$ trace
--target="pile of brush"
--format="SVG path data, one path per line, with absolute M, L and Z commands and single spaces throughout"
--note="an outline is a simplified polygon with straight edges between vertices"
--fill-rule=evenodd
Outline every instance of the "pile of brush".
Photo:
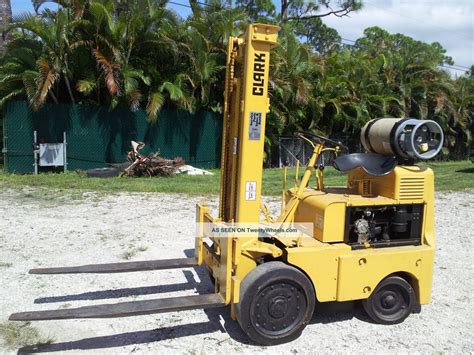
M 155 176 L 169 176 L 174 175 L 181 166 L 185 165 L 184 161 L 180 156 L 172 160 L 163 158 L 157 153 L 146 156 L 139 155 L 139 151 L 144 148 L 144 143 L 139 143 L 132 141 L 132 151 L 129 152 L 128 157 L 130 164 L 124 171 L 122 175 L 127 176 L 144 176 L 148 177 Z

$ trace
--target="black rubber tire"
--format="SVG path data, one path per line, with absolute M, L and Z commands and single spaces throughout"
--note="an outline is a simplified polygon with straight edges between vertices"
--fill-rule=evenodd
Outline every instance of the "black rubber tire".
M 311 319 L 314 311 L 316 297 L 312 283 L 300 270 L 278 261 L 273 261 L 259 265 L 246 276 L 240 285 L 240 300 L 236 306 L 238 322 L 245 333 L 256 343 L 262 345 L 276 345 L 291 341 L 299 337 L 301 333 Z
M 388 325 L 400 323 L 404 321 L 412 312 L 416 303 L 415 293 L 410 283 L 401 277 L 397 276 L 391 276 L 383 280 L 376 288 L 369 298 L 362 301 L 363 307 L 371 319 L 377 323 Z
M 87 176 L 90 177 L 106 178 L 119 176 L 118 175 L 120 174 L 120 170 L 116 168 L 112 167 L 108 167 L 104 168 L 100 168 L 90 169 L 86 171 Z

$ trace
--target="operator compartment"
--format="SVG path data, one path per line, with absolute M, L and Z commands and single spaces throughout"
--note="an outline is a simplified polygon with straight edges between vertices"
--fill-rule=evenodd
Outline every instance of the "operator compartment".
M 383 176 L 372 176 L 359 166 L 348 172 L 347 187 L 325 187 L 322 191 L 306 188 L 296 211 L 294 218 L 295 222 L 314 222 L 314 238 L 322 242 L 331 243 L 342 242 L 351 245 L 352 249 L 364 248 L 368 246 L 375 247 L 384 247 L 410 245 L 420 245 L 423 229 L 423 216 L 429 191 L 433 191 L 433 175 L 431 169 L 414 166 L 397 166 L 387 174 Z M 287 199 L 291 198 L 294 193 L 293 188 L 287 192 Z

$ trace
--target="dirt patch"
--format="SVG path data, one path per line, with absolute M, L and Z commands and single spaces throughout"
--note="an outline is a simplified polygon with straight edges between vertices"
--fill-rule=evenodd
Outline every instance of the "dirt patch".
M 0 338 L 2 339 L 3 345 L 6 349 L 14 350 L 22 347 L 31 346 L 44 346 L 50 344 L 55 340 L 52 338 L 46 338 L 41 336 L 37 328 L 33 326 L 28 322 L 4 322 L 0 324 Z
M 137 260 L 175 258 L 193 255 L 195 204 L 203 198 L 173 194 L 129 193 L 106 196 L 90 193 L 77 198 L 68 198 L 67 193 L 55 194 L 55 201 L 42 201 L 43 193 L 30 192 L 27 196 L 19 191 L 0 190 L 0 261 L 9 267 L 1 267 L 0 322 L 6 321 L 10 313 L 22 311 L 67 308 L 94 304 L 166 297 L 212 292 L 212 286 L 204 271 L 191 269 L 102 275 L 27 275 L 28 268 Z M 422 307 L 421 313 L 411 315 L 402 325 L 384 326 L 371 323 L 358 303 L 331 304 L 319 305 L 311 323 L 300 338 L 288 344 L 269 348 L 252 345 L 236 323 L 230 319 L 228 309 L 203 310 L 116 319 L 50 321 L 32 323 L 42 336 L 55 339 L 55 343 L 39 347 L 40 351 L 132 352 L 166 352 L 191 353 L 228 352 L 303 353 L 316 352 L 384 352 L 388 351 L 451 352 L 474 352 L 472 316 L 472 302 L 474 283 L 472 262 L 473 238 L 474 193 L 470 192 L 438 193 L 436 197 L 436 228 L 437 244 L 432 303 Z M 281 206 L 276 198 L 266 199 L 274 213 Z M 212 198 L 209 206 L 216 208 L 218 198 Z M 8 350 L 0 338 L 0 353 Z

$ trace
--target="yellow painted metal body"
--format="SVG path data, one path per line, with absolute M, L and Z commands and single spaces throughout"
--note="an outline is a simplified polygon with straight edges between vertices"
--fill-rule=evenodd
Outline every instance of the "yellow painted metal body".
M 306 188 L 293 219 L 297 222 L 314 222 L 314 239 L 318 241 L 310 250 L 303 247 L 287 249 L 288 262 L 305 271 L 313 282 L 319 301 L 343 301 L 367 298 L 382 279 L 391 274 L 400 273 L 409 277 L 416 291 L 420 303 L 425 304 L 430 300 L 434 254 L 434 181 L 432 169 L 413 166 L 398 166 L 388 176 L 373 177 L 359 169 L 349 172 L 347 188 L 325 188 L 321 191 Z M 344 243 L 344 226 L 346 206 L 384 206 L 401 204 L 422 204 L 424 209 L 421 236 L 421 245 L 379 248 L 370 247 L 360 250 L 352 250 L 350 246 Z M 364 196 L 359 180 L 370 179 L 372 192 L 369 196 Z M 291 199 L 295 192 L 293 188 L 287 194 L 287 199 Z
M 210 226 L 222 223 L 258 222 L 260 217 L 263 150 L 266 114 L 269 110 L 268 89 L 270 49 L 276 45 L 278 26 L 256 24 L 250 26 L 243 37 L 229 39 L 224 114 L 221 188 L 219 216 L 214 218 L 205 205 L 197 205 L 198 235 L 196 241 L 196 257 L 199 264 L 204 264 L 215 279 L 216 290 L 231 307 L 231 316 L 235 318 L 235 304 L 239 302 L 240 284 L 247 274 L 256 267 L 261 256 L 268 260 L 281 260 L 302 270 L 313 283 L 319 302 L 356 300 L 369 297 L 380 281 L 392 274 L 400 274 L 410 281 L 415 290 L 420 304 L 428 303 L 430 298 L 434 257 L 434 191 L 433 174 L 430 169 L 413 166 L 399 166 L 386 176 L 376 177 L 368 175 L 361 169 L 352 170 L 348 175 L 347 187 L 332 188 L 323 186 L 322 172 L 319 172 L 318 187 L 312 189 L 308 187 L 317 158 L 326 148 L 318 144 L 314 145 L 314 152 L 298 186 L 288 191 L 282 214 L 274 220 L 278 222 L 314 222 L 314 237 L 300 240 L 289 240 L 275 236 L 272 243 L 259 239 L 256 233 L 240 234 L 225 238 L 217 238 L 209 231 Z M 345 242 L 345 216 L 347 207 L 401 205 L 415 204 L 424 206 L 420 245 L 375 248 L 368 244 L 364 248 L 356 250 Z

